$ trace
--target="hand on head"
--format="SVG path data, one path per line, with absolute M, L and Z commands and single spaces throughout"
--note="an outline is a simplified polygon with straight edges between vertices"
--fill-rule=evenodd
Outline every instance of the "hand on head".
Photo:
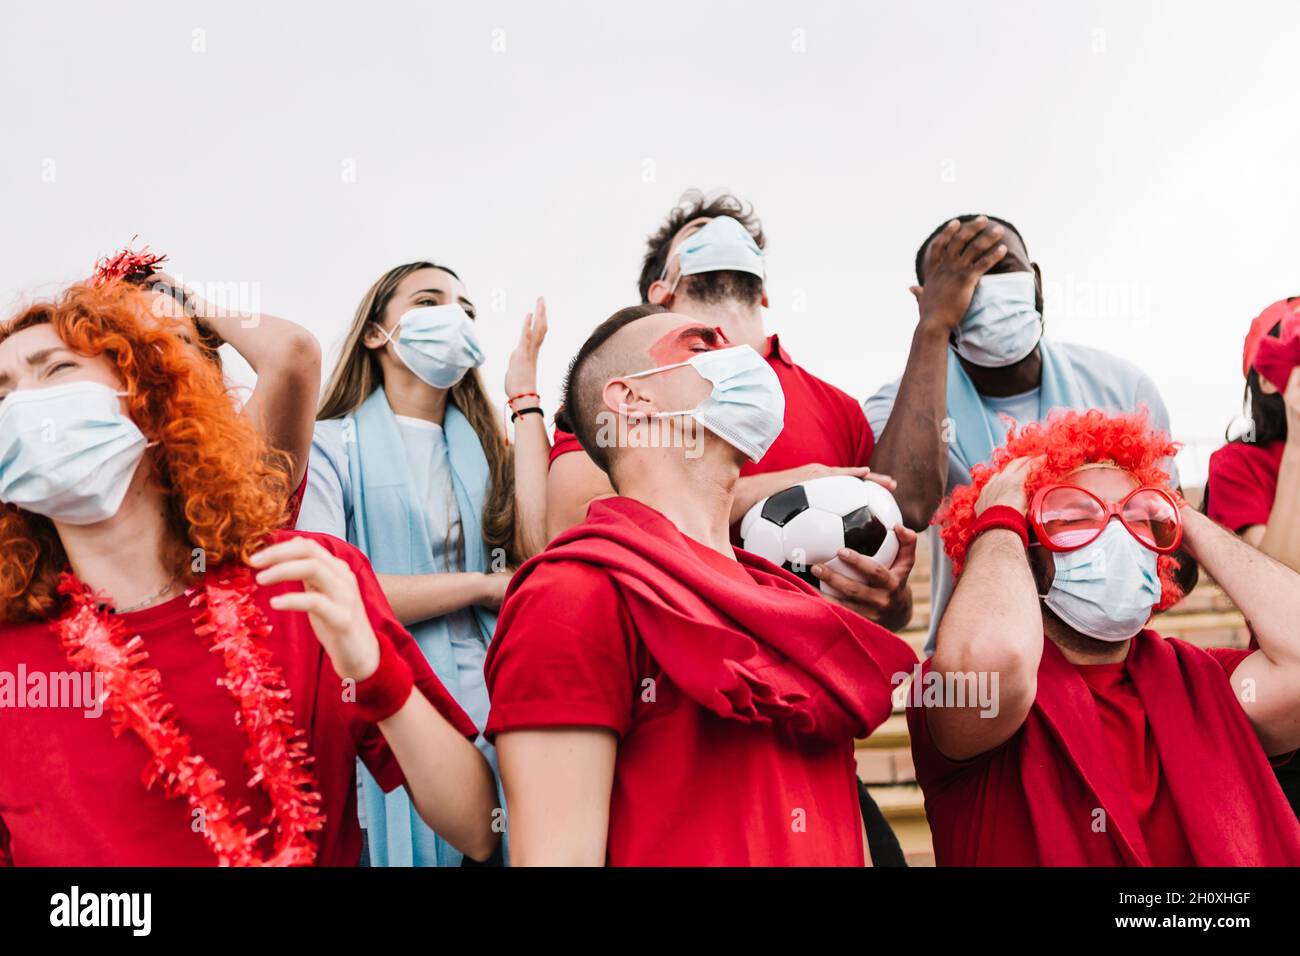
M 924 255 L 924 284 L 910 287 L 918 301 L 922 321 L 933 321 L 948 329 L 955 329 L 964 317 L 980 278 L 1007 255 L 1008 247 L 1004 241 L 1005 229 L 1001 224 L 992 222 L 984 215 L 963 223 L 953 219 L 929 242 Z

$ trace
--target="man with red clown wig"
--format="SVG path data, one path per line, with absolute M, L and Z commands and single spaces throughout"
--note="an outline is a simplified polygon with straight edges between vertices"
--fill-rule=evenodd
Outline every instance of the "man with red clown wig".
M 52 302 L 33 305 L 0 327 L 0 865 L 356 865 L 362 844 L 356 814 L 356 761 L 359 756 L 388 790 L 404 784 L 428 824 L 474 859 L 487 859 L 497 844 L 495 790 L 487 763 L 471 742 L 477 730 L 432 673 L 415 643 L 396 621 L 368 564 L 353 547 L 327 536 L 282 531 L 289 488 L 288 455 L 271 451 L 253 423 L 235 410 L 218 369 L 151 313 L 150 295 L 125 283 L 74 286 Z
M 1165 434 L 1151 429 L 1144 415 L 1109 416 L 1095 410 L 1063 413 L 1020 429 L 948 499 L 936 519 L 958 577 L 954 596 L 937 634 L 936 649 L 909 691 L 908 718 L 916 767 L 940 865 L 1300 865 L 1300 829 L 1268 765 L 1300 747 L 1300 576 L 1222 529 L 1172 494 L 1160 463 L 1177 450 Z M 1147 628 L 1151 613 L 1179 600 L 1172 554 L 1182 545 L 1241 608 L 1258 642 L 1258 650 L 1204 649 Z M 969 692 L 983 680 L 992 695 Z

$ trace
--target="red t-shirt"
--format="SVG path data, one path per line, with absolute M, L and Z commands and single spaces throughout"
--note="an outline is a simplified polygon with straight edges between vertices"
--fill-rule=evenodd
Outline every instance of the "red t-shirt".
M 1127 785 L 1141 832 L 1153 864 L 1157 866 L 1192 866 L 1195 862 L 1160 767 L 1159 757 L 1141 698 L 1127 672 L 1126 661 L 1110 664 L 1074 665 L 1091 690 L 1108 744 L 1120 777 Z M 1235 667 L 1248 652 L 1242 652 L 1231 666 Z
M 538 567 L 509 599 L 522 604 L 514 627 L 498 635 L 486 678 L 492 701 L 487 736 L 511 731 L 566 726 L 609 728 L 619 736 L 610 807 L 606 860 L 610 865 L 752 866 L 864 864 L 853 745 L 850 740 L 830 744 L 793 739 L 771 726 L 722 719 L 679 692 L 646 651 L 607 573 L 578 562 L 551 562 Z M 695 557 L 743 588 L 758 587 L 739 564 L 681 535 Z
M 191 810 L 183 797 L 165 798 L 159 784 L 146 791 L 140 774 L 152 761 L 147 747 L 133 732 L 114 738 L 106 710 L 99 718 L 85 717 L 83 709 L 0 707 L 0 855 L 3 859 L 6 830 L 12 864 L 67 866 L 211 866 L 217 861 L 200 834 L 191 830 Z M 273 611 L 268 604 L 274 594 L 301 590 L 301 585 L 288 583 L 257 588 L 256 600 L 273 629 L 263 643 L 288 682 L 295 725 L 306 732 L 326 826 L 317 834 L 318 866 L 353 866 L 359 861 L 361 843 L 356 808 L 356 759 L 360 757 L 386 791 L 403 784 L 403 774 L 378 728 L 355 717 L 343 699 L 341 683 L 303 613 Z M 270 802 L 261 786 L 249 787 L 243 756 L 249 739 L 235 724 L 236 701 L 216 682 L 227 675 L 221 660 L 193 632 L 189 592 L 163 604 L 120 616 L 144 641 L 149 666 L 157 669 L 180 728 L 224 779 L 226 799 L 252 807 L 245 820 L 254 825 L 270 813 Z M 353 547 L 328 535 L 284 532 L 275 537 L 310 536 L 346 562 L 356 574 L 372 627 L 392 640 L 415 674 L 417 687 L 465 736 L 476 737 L 469 719 L 441 685 L 411 637 L 395 619 L 366 559 Z M 64 674 L 74 670 L 45 622 L 0 628 L 0 672 Z
M 938 865 L 1024 866 L 1041 839 L 1051 835 L 1033 833 L 1032 816 L 1021 780 L 1021 761 L 1028 758 L 1019 744 L 1023 728 L 998 748 L 964 761 L 951 761 L 936 748 L 928 733 L 926 707 L 909 707 L 908 714 L 917 779 L 926 794 L 927 815 L 945 814 L 943 831 L 953 836 L 946 844 L 936 834 L 935 851 Z M 1128 783 L 1133 806 L 1147 848 L 1154 865 L 1191 865 L 1191 851 L 1165 782 L 1142 702 L 1123 664 L 1075 666 L 1092 692 L 1118 775 Z M 1207 650 L 1229 678 L 1251 650 L 1216 648 Z M 1071 802 L 1079 802 L 1072 776 L 1062 773 L 1061 789 Z
M 1209 517 L 1236 534 L 1250 526 L 1267 524 L 1273 506 L 1281 463 L 1286 444 L 1284 439 L 1263 445 L 1246 442 L 1230 442 L 1210 455 L 1207 483 L 1207 512 Z
M 785 396 L 785 426 L 772 446 L 759 462 L 748 462 L 741 468 L 741 476 L 781 471 L 812 464 L 840 467 L 868 466 L 874 446 L 874 437 L 860 404 L 846 393 L 813 375 L 794 363 L 773 333 L 768 340 L 765 358 L 780 380 Z M 550 458 L 552 463 L 561 455 L 583 449 L 572 433 L 556 428 Z

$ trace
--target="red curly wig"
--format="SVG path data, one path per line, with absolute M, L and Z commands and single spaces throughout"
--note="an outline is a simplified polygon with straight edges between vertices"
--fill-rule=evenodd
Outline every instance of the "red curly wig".
M 198 577 L 190 549 L 202 549 L 205 567 L 234 559 L 246 561 L 268 534 L 286 524 L 289 493 L 289 457 L 271 450 L 258 430 L 236 408 L 220 370 L 178 335 L 179 325 L 153 316 L 149 294 L 126 282 L 116 281 L 102 285 L 76 284 L 51 301 L 34 304 L 0 326 L 0 342 L 22 329 L 48 323 L 70 350 L 87 357 L 107 356 L 123 379 L 130 416 L 149 441 L 158 443 L 145 454 L 155 483 L 167 498 L 169 519 L 184 545 L 167 558 L 191 582 Z M 50 519 L 7 505 L 0 505 L 0 624 L 46 618 L 58 611 L 57 576 L 66 566 L 66 556 Z
M 1087 464 L 1110 463 L 1128 472 L 1142 484 L 1166 488 L 1170 476 L 1159 463 L 1177 453 L 1180 446 L 1162 432 L 1151 428 L 1145 411 L 1134 414 L 1109 415 L 1095 409 L 1086 411 L 1063 411 L 1052 413 L 1044 423 L 1033 423 L 1009 431 L 1005 444 L 994 451 L 990 465 L 978 464 L 971 471 L 972 483 L 956 488 L 940 507 L 932 523 L 940 527 L 945 550 L 953 565 L 955 576 L 961 573 L 970 543 L 977 499 L 991 478 L 1016 458 L 1043 458 L 1032 467 L 1024 483 L 1028 499 L 1041 487 L 1061 480 Z M 1159 555 L 1157 565 L 1162 588 L 1161 603 L 1155 608 L 1160 611 L 1178 602 L 1184 596 L 1174 577 L 1179 565 L 1176 557 Z

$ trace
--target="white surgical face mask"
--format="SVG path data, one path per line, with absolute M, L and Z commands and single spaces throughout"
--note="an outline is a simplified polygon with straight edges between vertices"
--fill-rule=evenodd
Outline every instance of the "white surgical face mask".
M 468 371 L 483 364 L 484 355 L 471 319 L 458 303 L 413 309 L 403 314 L 392 331 L 383 333 L 393 347 L 400 361 L 423 382 L 434 388 L 448 389 L 457 385 Z
M 20 390 L 10 393 L 0 405 L 0 501 L 59 522 L 76 525 L 94 524 L 111 518 L 119 510 L 148 443 L 134 422 L 120 410 L 119 392 L 96 382 L 79 382 L 45 388 Z
M 958 353 L 974 365 L 993 368 L 1008 366 L 1020 361 L 1032 352 L 1041 337 L 1042 328 L 1041 315 L 1036 306 L 1035 276 L 1033 272 L 1009 272 L 984 276 L 980 279 L 964 318 L 955 331 L 955 347 Z
M 785 398 L 780 382 L 773 370 L 751 346 L 743 345 L 696 354 L 689 360 L 636 373 L 625 378 L 637 378 L 689 365 L 713 385 L 712 393 L 694 409 L 655 413 L 654 418 L 689 416 L 756 462 L 760 460 L 780 434 L 784 424 Z
M 1053 581 L 1042 601 L 1075 631 L 1103 641 L 1118 642 L 1133 637 L 1145 626 L 1162 594 L 1155 552 L 1140 544 L 1118 519 L 1112 518 L 1098 538 L 1088 545 L 1073 551 L 1052 553 L 1055 569 Z
M 712 219 L 699 230 L 683 240 L 677 254 L 679 261 L 679 272 L 669 293 L 674 293 L 682 277 L 716 271 L 737 271 L 751 273 L 765 280 L 764 254 L 751 234 L 738 220 L 728 216 L 719 216 Z

